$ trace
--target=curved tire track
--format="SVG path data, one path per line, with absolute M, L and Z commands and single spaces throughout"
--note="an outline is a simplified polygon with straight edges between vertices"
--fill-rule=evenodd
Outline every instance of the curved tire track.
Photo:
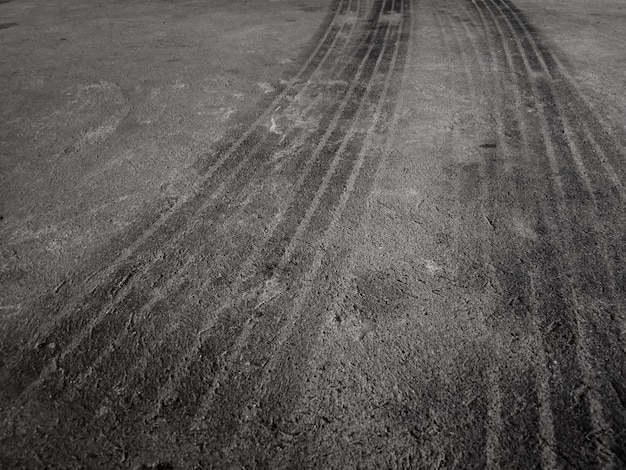
M 35 352 L 23 351 L 3 373 L 17 372 L 19 376 L 8 395 L 22 400 L 22 404 L 54 402 L 57 416 L 70 416 L 77 405 L 84 408 L 77 422 L 94 423 L 104 418 L 104 429 L 111 425 L 110 418 L 114 416 L 121 436 L 130 436 L 147 412 L 147 419 L 167 420 L 174 428 L 186 422 L 177 412 L 191 413 L 202 403 L 193 394 L 208 389 L 203 383 L 214 375 L 216 363 L 224 352 L 233 356 L 222 368 L 229 378 L 233 367 L 239 368 L 234 355 L 260 340 L 265 345 L 272 325 L 284 324 L 286 317 L 279 311 L 267 313 L 257 323 L 255 313 L 266 293 L 258 288 L 279 277 L 275 274 L 289 270 L 288 290 L 296 290 L 316 278 L 327 250 L 313 249 L 323 244 L 330 227 L 336 225 L 346 204 L 363 197 L 367 184 L 352 194 L 340 191 L 346 185 L 353 188 L 364 159 L 361 149 L 364 141 L 371 141 L 372 132 L 385 133 L 382 117 L 393 110 L 393 100 L 386 98 L 390 79 L 396 76 L 403 59 L 397 57 L 398 45 L 407 38 L 398 36 L 399 2 L 376 0 L 356 48 L 341 50 L 333 61 L 340 69 L 340 81 L 350 84 L 347 89 L 330 84 L 313 91 L 323 99 L 335 101 L 320 118 L 319 130 L 307 136 L 309 144 L 295 147 L 297 158 L 287 164 L 292 178 L 301 172 L 289 204 L 276 212 L 251 248 L 242 240 L 229 247 L 227 236 L 219 234 L 220 224 L 229 225 L 243 213 L 254 214 L 256 208 L 249 198 L 251 176 L 235 177 L 245 170 L 247 161 L 266 163 L 279 139 L 255 127 L 234 144 L 240 146 L 223 154 L 205 179 L 206 189 L 197 193 L 192 200 L 142 237 L 146 240 L 129 248 L 129 262 L 121 258 L 109 270 L 113 277 L 94 288 L 82 308 L 66 307 L 41 337 L 44 346 Z M 202 316 L 198 316 L 198 299 L 219 310 L 213 325 L 202 325 Z M 224 272 L 236 283 L 235 293 L 224 288 L 220 297 L 209 292 Z M 207 243 L 202 236 L 217 230 L 219 248 L 210 247 L 208 256 L 201 248 Z M 128 351 L 144 352 L 134 372 L 126 369 Z M 216 266 L 210 266 L 220 248 L 230 248 L 232 255 Z M 282 335 L 283 344 L 291 335 L 291 329 L 298 314 L 294 313 Z M 338 12 L 360 12 L 360 2 L 341 7 Z M 342 28 L 331 22 L 324 40 L 341 32 Z M 319 136 L 323 139 L 315 152 L 302 151 Z M 168 409 L 149 409 L 154 398 L 168 405 Z M 208 222 L 197 217 L 212 208 L 216 213 Z M 255 258 L 241 264 L 241 254 L 248 252 Z M 221 180 L 221 192 L 212 192 L 213 182 Z M 244 209 L 229 207 L 236 200 L 243 201 Z M 17 403 L 12 411 L 27 417 L 22 408 Z M 287 146 L 297 140 L 297 133 L 287 137 Z M 179 365 L 181 343 L 187 351 Z M 69 434 L 75 431 L 76 422 L 67 424 Z M 229 399 L 229 406 L 239 407 L 237 400 Z M 176 403 L 169 394 L 178 390 Z M 242 154 L 251 147 L 253 157 Z M 117 360 L 125 361 L 113 370 Z M 254 391 L 253 379 L 247 391 Z M 157 342 L 147 342 L 156 334 Z M 270 355 L 280 353 L 277 346 Z M 161 241 L 166 248 L 156 249 Z M 312 262 L 314 271 L 306 271 Z
M 229 166 L 219 184 L 210 185 L 216 178 L 203 180 L 206 187 L 187 205 L 193 205 L 193 211 L 186 205 L 178 212 L 173 208 L 165 218 L 172 217 L 172 222 L 160 227 L 151 226 L 143 236 L 146 240 L 158 229 L 159 237 L 150 241 L 152 245 L 143 250 L 139 249 L 136 243 L 126 250 L 127 254 L 138 251 L 132 262 L 126 262 L 123 255 L 101 276 L 106 276 L 107 272 L 115 270 L 112 279 L 92 288 L 77 309 L 73 310 L 74 301 L 69 300 L 61 313 L 52 320 L 52 324 L 40 329 L 53 328 L 51 332 L 41 334 L 37 340 L 41 343 L 55 343 L 55 349 L 38 348 L 35 353 L 26 351 L 27 357 L 18 365 L 7 364 L 4 370 L 30 374 L 47 363 L 42 372 L 43 376 L 55 369 L 55 362 L 62 359 L 80 343 L 120 302 L 124 302 L 134 308 L 138 303 L 136 299 L 125 299 L 128 294 L 142 295 L 136 291 L 147 291 L 161 286 L 157 283 L 147 286 L 142 285 L 148 276 L 163 278 L 161 272 L 170 268 L 170 260 L 164 259 L 162 244 L 170 248 L 173 255 L 179 257 L 179 242 L 185 237 L 189 238 L 199 225 L 199 215 L 215 204 L 215 200 L 222 195 L 230 183 L 230 193 L 238 194 L 245 186 L 246 178 L 237 177 L 251 157 L 241 158 L 242 148 L 253 156 L 269 152 L 261 146 L 273 145 L 271 133 L 259 132 L 264 126 L 268 113 L 274 109 L 276 104 L 289 99 L 289 95 L 300 90 L 293 85 L 314 73 L 326 58 L 340 28 L 332 21 L 313 53 L 292 81 L 291 86 L 276 98 L 266 113 L 259 118 L 248 131 L 218 158 L 218 163 L 212 166 L 214 174 L 226 161 L 226 156 L 242 159 L 232 172 Z M 13 376 L 12 383 L 18 387 L 29 381 Z M 172 273 L 171 279 L 182 273 Z M 126 263 L 119 268 L 118 263 Z M 20 355 L 13 355 L 14 360 Z M 339 11 L 335 5 L 334 10 Z
M 138 276 L 145 273 L 164 260 L 159 258 L 159 247 L 164 244 L 174 246 L 189 229 L 188 224 L 197 224 L 199 214 L 206 210 L 217 194 L 225 190 L 225 184 L 215 184 L 214 174 L 237 156 L 237 151 L 242 148 L 256 147 L 269 136 L 261 131 L 268 117 L 278 104 L 286 99 L 300 80 L 304 80 L 314 72 L 327 51 L 338 31 L 335 21 L 338 15 L 340 0 L 338 0 L 330 11 L 335 13 L 326 20 L 326 28 L 318 44 L 285 90 L 278 95 L 264 113 L 231 145 L 222 151 L 198 182 L 194 196 L 189 200 L 183 198 L 175 203 L 168 211 L 162 214 L 108 267 L 94 279 L 88 280 L 82 291 L 68 293 L 60 292 L 55 301 L 57 311 L 45 313 L 51 318 L 47 323 L 37 328 L 38 334 L 34 341 L 22 345 L 21 355 L 13 351 L 4 355 L 12 360 L 3 364 L 3 372 L 10 376 L 13 390 L 2 390 L 10 396 L 19 394 L 41 370 L 47 371 L 54 370 L 54 364 L 70 340 L 78 332 L 85 332 L 99 320 L 103 318 L 106 311 L 113 308 L 118 299 L 123 299 Z M 55 349 L 39 348 L 38 344 L 55 343 Z M 95 320 L 93 314 L 95 310 L 101 312 Z M 230 176 L 232 181 L 236 175 L 234 171 Z M 232 162 L 225 171 L 233 167 Z
M 138 340 L 129 336 L 138 334 L 155 341 L 155 335 L 158 335 L 156 341 L 162 341 L 164 334 L 172 334 L 175 327 L 167 327 L 167 317 L 161 318 L 151 315 L 150 311 L 153 305 L 168 296 L 172 297 L 178 286 L 190 276 L 200 278 L 203 274 L 190 274 L 198 271 L 199 267 L 188 262 L 179 270 L 171 275 L 161 292 L 156 292 L 150 301 L 142 306 L 139 312 L 133 313 L 133 329 L 126 328 L 121 332 L 116 341 L 103 351 L 78 381 L 78 386 L 90 376 L 95 368 L 100 370 L 101 381 L 107 382 L 116 378 L 106 374 L 115 370 L 114 365 L 130 354 L 136 353 L 137 347 L 132 343 Z M 244 189 L 233 191 L 240 199 L 245 196 L 244 202 L 220 224 L 227 226 L 227 221 L 247 220 L 252 214 L 258 217 L 264 209 L 245 202 L 255 197 L 255 187 L 249 183 Z M 290 144 L 285 145 L 291 159 L 289 173 L 307 173 L 303 168 L 307 154 L 302 150 L 314 142 L 318 134 L 314 132 L 295 148 Z M 238 259 L 223 261 L 228 264 L 230 269 L 244 273 L 251 271 L 258 260 L 259 251 L 269 240 L 269 236 L 263 236 L 257 245 L 251 239 L 250 247 L 255 246 L 241 266 L 237 266 Z M 318 105 L 323 92 L 317 89 L 313 80 L 309 80 L 299 91 L 297 96 L 312 95 L 302 114 L 306 116 Z M 329 70 L 341 76 L 344 66 L 338 63 L 342 52 L 349 44 L 348 40 L 356 28 L 348 27 L 349 35 L 343 43 L 333 46 L 338 50 L 335 57 L 325 61 L 329 63 Z M 213 242 L 211 247 L 202 250 L 202 263 L 206 266 L 218 257 L 222 251 L 227 251 L 233 247 Z M 145 347 L 143 353 L 130 373 L 135 377 L 144 375 L 149 357 L 155 354 Z M 277 208 L 269 225 L 264 228 L 265 232 L 270 235 L 276 230 L 285 209 Z M 263 167 L 267 169 L 256 180 L 272 179 L 271 171 L 271 160 L 262 162 Z M 286 139 L 291 140 L 293 134 L 306 133 L 300 129 L 290 128 L 285 131 Z M 284 205 L 289 206 L 292 202 L 294 192 L 298 187 L 298 183 L 285 197 Z M 217 272 L 210 280 L 198 289 L 208 288 L 215 279 L 223 277 L 224 272 Z M 230 296 L 235 297 L 241 288 L 240 283 L 230 287 Z M 169 299 L 170 309 L 182 300 L 173 301 Z M 198 330 L 207 332 L 207 325 L 201 325 Z M 118 357 L 109 357 L 114 347 Z M 212 285 L 212 290 L 219 291 L 219 286 Z M 234 258 L 241 257 L 242 250 Z M 318 68 L 316 75 L 322 73 Z M 345 5 L 346 12 L 350 5 Z M 204 227 L 207 230 L 214 227 Z M 357 1 L 357 6 L 362 3 Z

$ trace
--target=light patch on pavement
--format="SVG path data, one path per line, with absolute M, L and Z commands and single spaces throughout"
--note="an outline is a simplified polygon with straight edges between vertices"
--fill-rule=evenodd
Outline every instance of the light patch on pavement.
M 275 91 L 275 89 L 270 83 L 266 82 L 258 82 L 257 85 L 266 95 Z

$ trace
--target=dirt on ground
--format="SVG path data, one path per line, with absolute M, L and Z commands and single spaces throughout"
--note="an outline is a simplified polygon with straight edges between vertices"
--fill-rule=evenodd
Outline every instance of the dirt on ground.
M 626 468 L 626 126 L 626 51 L 626 3 L 622 0 L 363 0 L 111 1 L 99 2 L 14 0 L 0 3 L 0 42 L 7 58 L 1 65 L 2 286 L 0 312 L 0 465 L 4 468 Z

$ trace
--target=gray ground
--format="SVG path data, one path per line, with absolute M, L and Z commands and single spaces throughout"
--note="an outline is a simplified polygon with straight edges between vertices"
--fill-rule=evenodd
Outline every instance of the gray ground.
M 146 1 L 13 0 L 0 2 L 1 157 L 0 464 L 3 468 L 626 468 L 626 129 L 623 117 L 626 111 L 626 2 L 622 0 L 326 0 Z

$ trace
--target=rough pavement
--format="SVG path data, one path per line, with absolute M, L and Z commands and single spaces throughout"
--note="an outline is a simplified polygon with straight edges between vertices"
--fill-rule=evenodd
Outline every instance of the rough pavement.
M 611 109 L 603 109 L 601 87 L 592 95 L 563 50 L 531 22 L 525 11 L 509 0 L 336 0 L 292 74 L 264 99 L 262 109 L 197 162 L 193 189 L 143 218 L 125 233 L 114 258 L 91 276 L 74 274 L 33 302 L 2 345 L 0 454 L 5 467 L 113 468 L 620 468 L 626 466 L 625 425 L 626 243 L 626 131 Z

